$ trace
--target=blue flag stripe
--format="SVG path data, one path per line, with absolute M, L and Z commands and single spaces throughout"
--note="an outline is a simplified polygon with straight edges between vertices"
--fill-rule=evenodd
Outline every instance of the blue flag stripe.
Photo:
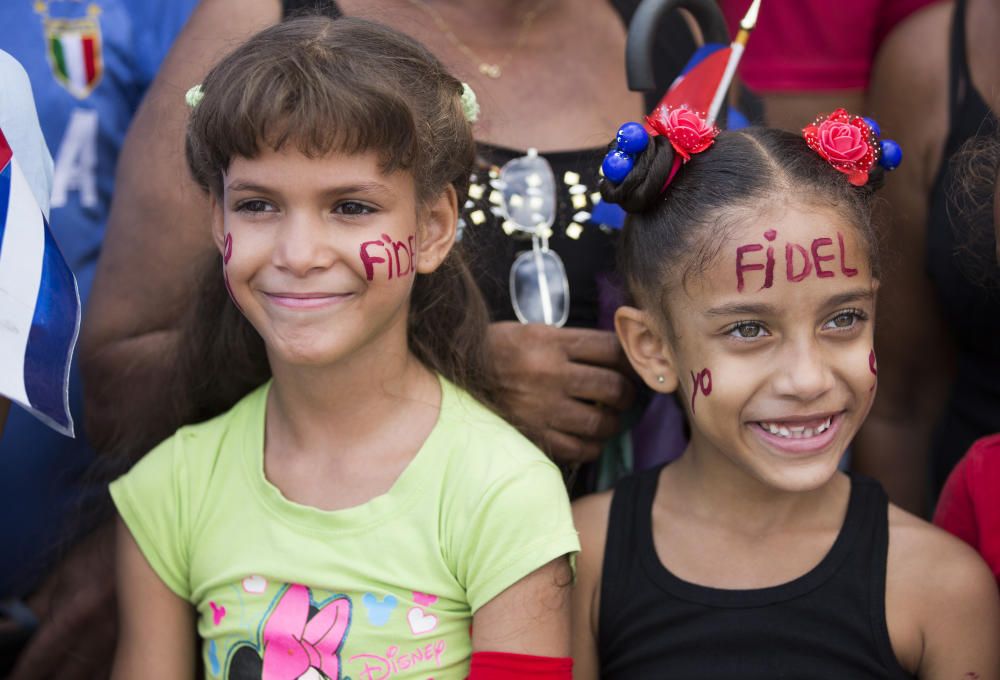
M 79 304 L 74 277 L 64 260 L 46 223 L 42 276 L 24 360 L 24 375 L 26 392 L 32 407 L 49 416 L 62 427 L 67 428 L 71 426 L 66 407 L 66 382 L 72 349 L 76 339 Z M 53 370 L 54 365 L 66 367 L 64 371 Z
M 0 249 L 2 249 L 3 239 L 7 217 L 9 202 L 9 196 L 11 189 L 11 182 L 13 161 L 9 161 L 0 173 Z

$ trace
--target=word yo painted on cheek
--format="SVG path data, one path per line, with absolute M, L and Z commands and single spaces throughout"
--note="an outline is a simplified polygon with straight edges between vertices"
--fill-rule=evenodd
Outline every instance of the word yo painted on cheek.
M 497 184 L 502 196 L 501 207 L 505 221 L 516 229 L 532 236 L 532 250 L 519 254 L 511 266 L 509 283 L 512 303 L 517 318 L 523 323 L 539 323 L 559 327 L 567 323 L 569 312 L 569 284 L 564 265 L 559 255 L 549 248 L 548 241 L 556 213 L 555 179 L 550 164 L 533 149 L 529 149 L 527 155 L 511 160 L 501 168 Z

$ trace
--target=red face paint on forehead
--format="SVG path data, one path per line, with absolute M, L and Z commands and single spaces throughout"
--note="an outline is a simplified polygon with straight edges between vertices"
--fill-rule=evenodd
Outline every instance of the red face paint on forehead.
M 712 388 L 712 377 L 711 372 L 707 367 L 696 374 L 692 370 L 691 375 L 693 386 L 692 384 L 691 404 L 692 414 L 695 414 L 695 405 L 696 397 L 699 391 L 706 397 L 711 394 Z
M 414 256 L 415 252 L 415 235 L 408 236 L 406 241 L 394 241 L 389 235 L 382 233 L 381 240 L 367 241 L 360 244 L 360 257 L 365 270 L 367 281 L 374 281 L 376 273 L 376 265 L 386 264 L 387 280 L 414 274 L 415 270 Z M 374 254 L 369 251 L 370 247 L 375 249 Z M 385 257 L 380 257 L 379 252 L 384 253 Z
M 836 235 L 838 250 L 833 252 L 833 238 L 826 236 L 812 239 L 808 246 L 791 241 L 786 241 L 784 251 L 786 281 L 794 283 L 801 282 L 813 273 L 819 278 L 831 278 L 837 275 L 837 271 L 846 278 L 858 275 L 858 269 L 848 266 L 844 236 L 839 230 Z M 742 292 L 746 286 L 747 272 L 764 271 L 764 279 L 758 291 L 771 288 L 774 282 L 775 256 L 773 247 L 769 244 L 777 239 L 778 233 L 775 229 L 769 229 L 762 235 L 768 244 L 765 250 L 765 245 L 758 243 L 742 244 L 736 248 L 735 267 L 738 292 Z M 764 263 L 752 254 L 765 251 Z

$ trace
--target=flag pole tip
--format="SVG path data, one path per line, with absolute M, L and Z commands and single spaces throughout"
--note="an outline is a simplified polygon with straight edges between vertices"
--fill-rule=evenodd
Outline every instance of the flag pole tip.
M 744 17 L 740 23 L 740 28 L 743 30 L 750 31 L 755 27 L 758 17 L 761 1 L 762 0 L 753 0 L 752 4 Z

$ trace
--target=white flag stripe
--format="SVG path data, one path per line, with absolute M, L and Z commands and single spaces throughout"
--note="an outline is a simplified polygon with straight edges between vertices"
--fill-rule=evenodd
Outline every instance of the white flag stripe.
M 81 33 L 65 33 L 60 38 L 64 58 L 70 82 L 75 90 L 85 93 L 87 84 L 86 71 L 83 56 L 82 37 Z
M 0 392 L 23 406 L 30 407 L 24 384 L 24 359 L 41 280 L 44 251 L 44 224 L 41 213 L 31 189 L 16 160 L 11 159 L 12 178 L 3 240 L 0 246 L 0 306 L 4 311 L 3 322 L 0 326 Z

